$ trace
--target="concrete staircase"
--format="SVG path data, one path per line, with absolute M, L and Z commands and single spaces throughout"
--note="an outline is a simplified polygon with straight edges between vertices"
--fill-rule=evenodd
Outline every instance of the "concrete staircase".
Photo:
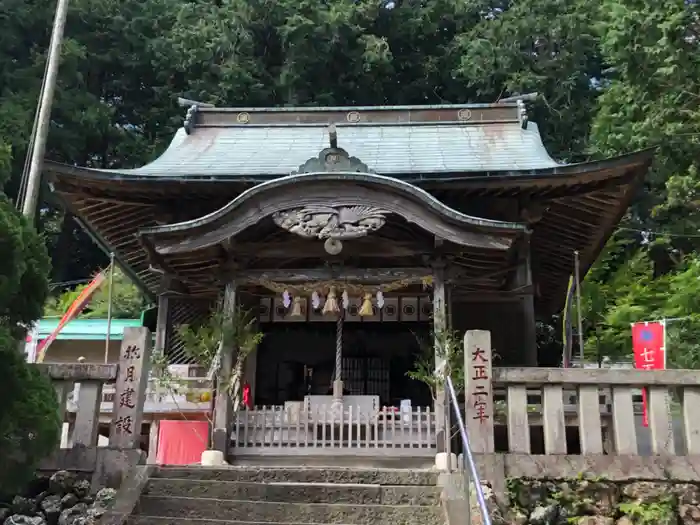
M 189 467 L 185 468 L 161 467 L 154 472 L 127 523 L 131 525 L 309 525 L 341 524 L 346 525 L 442 525 L 446 522 L 440 504 L 440 490 L 436 487 L 437 473 L 426 470 L 326 468 L 322 467 L 235 467 L 219 468 Z

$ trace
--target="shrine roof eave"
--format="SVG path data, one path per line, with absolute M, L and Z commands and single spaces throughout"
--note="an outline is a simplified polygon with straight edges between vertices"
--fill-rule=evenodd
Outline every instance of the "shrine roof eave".
M 613 179 L 638 168 L 645 172 L 653 159 L 657 148 L 649 148 L 618 156 L 599 160 L 578 163 L 564 164 L 551 168 L 516 171 L 504 173 L 496 172 L 477 174 L 466 174 L 436 178 L 428 176 L 419 178 L 422 185 L 438 188 L 443 187 L 478 188 L 520 188 L 525 189 L 544 186 L 555 187 L 577 186 L 586 183 Z
M 365 207 L 379 213 L 397 215 L 442 239 L 458 244 L 486 249 L 507 250 L 515 237 L 528 231 L 525 224 L 480 218 L 467 215 L 449 207 L 424 190 L 401 180 L 370 173 L 344 172 L 320 172 L 292 175 L 263 183 L 246 190 L 220 209 L 199 218 L 182 222 L 139 229 L 139 237 L 159 254 L 184 253 L 203 249 L 224 242 L 278 212 L 314 207 Z
M 565 164 L 540 168 L 458 172 L 431 171 L 392 173 L 387 175 L 405 182 L 421 186 L 440 187 L 529 188 L 541 186 L 572 186 L 598 179 L 613 178 L 635 166 L 648 165 L 654 155 L 656 148 L 650 148 L 623 155 L 589 162 Z M 135 190 L 145 184 L 149 187 L 166 191 L 168 186 L 180 186 L 184 183 L 210 184 L 215 183 L 236 183 L 246 186 L 262 183 L 288 176 L 290 172 L 251 175 L 229 174 L 214 174 L 205 171 L 201 172 L 191 171 L 185 175 L 164 173 L 159 175 L 145 174 L 139 169 L 111 170 L 74 166 L 48 160 L 44 163 L 44 170 L 52 181 L 69 182 L 89 181 L 100 187 L 112 187 L 116 184 L 123 191 Z

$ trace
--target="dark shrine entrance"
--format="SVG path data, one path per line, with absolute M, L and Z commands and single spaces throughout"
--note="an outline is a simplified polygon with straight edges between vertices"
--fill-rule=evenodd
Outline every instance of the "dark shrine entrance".
M 345 323 L 343 330 L 343 347 L 342 370 L 345 394 L 379 396 L 381 405 L 398 407 L 402 399 L 410 399 L 413 406 L 432 406 L 431 393 L 426 385 L 407 376 L 430 340 L 431 324 L 427 322 L 396 322 L 392 323 Z M 257 354 L 256 388 L 255 405 L 282 405 L 287 401 L 302 401 L 305 395 L 331 395 L 334 376 L 336 329 L 335 323 L 300 323 L 295 325 L 287 324 L 269 324 L 262 329 L 265 335 Z

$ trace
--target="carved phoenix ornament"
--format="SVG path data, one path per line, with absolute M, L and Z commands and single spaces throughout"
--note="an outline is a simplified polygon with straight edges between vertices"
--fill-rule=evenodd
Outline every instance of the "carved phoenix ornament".
M 328 206 L 309 206 L 307 207 L 276 212 L 272 217 L 276 225 L 290 232 L 305 238 L 329 239 L 342 240 L 359 238 L 377 230 L 384 226 L 388 212 L 369 206 L 332 207 Z

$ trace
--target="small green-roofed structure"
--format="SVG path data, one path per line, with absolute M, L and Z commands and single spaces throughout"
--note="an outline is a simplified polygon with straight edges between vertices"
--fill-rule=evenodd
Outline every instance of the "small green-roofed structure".
M 77 340 L 104 341 L 107 337 L 109 323 L 107 319 L 78 319 L 72 321 L 66 325 L 58 335 L 56 340 Z M 130 327 L 138 327 L 143 325 L 140 319 L 113 319 L 109 328 L 110 340 L 119 341 L 122 339 L 124 329 Z M 38 323 L 37 328 L 38 330 L 37 335 L 39 340 L 44 339 L 50 335 L 57 327 L 61 318 L 43 318 Z
M 58 333 L 56 339 L 48 348 L 44 360 L 48 362 L 73 363 L 83 360 L 88 363 L 104 363 L 109 323 L 107 319 L 101 318 L 90 319 L 86 318 L 71 321 Z M 40 319 L 27 337 L 25 350 L 29 361 L 33 362 L 36 358 L 37 346 L 41 341 L 47 339 L 59 325 L 60 318 L 56 317 Z M 119 357 L 119 351 L 125 328 L 143 326 L 142 319 L 113 319 L 109 328 L 109 348 L 107 354 L 107 362 L 117 362 Z

